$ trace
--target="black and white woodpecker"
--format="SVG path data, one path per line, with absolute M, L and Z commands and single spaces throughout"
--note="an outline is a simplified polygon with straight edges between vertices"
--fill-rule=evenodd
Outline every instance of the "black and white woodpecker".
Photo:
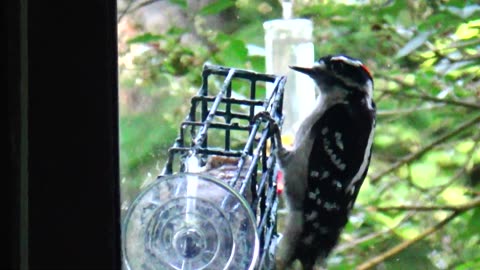
M 376 116 L 375 104 L 372 98 L 373 80 L 369 71 L 360 60 L 344 55 L 330 55 L 321 58 L 311 67 L 290 66 L 294 70 L 308 75 L 313 79 L 320 90 L 320 94 L 314 109 L 304 120 L 296 133 L 293 148 L 288 150 L 282 145 L 278 126 L 267 116 L 275 128 L 276 153 L 280 167 L 283 173 L 285 187 L 284 196 L 288 210 L 285 227 L 279 249 L 276 255 L 277 270 L 288 269 L 297 258 L 302 264 L 304 270 L 314 269 L 315 263 L 323 263 L 337 243 L 341 232 L 348 221 L 349 215 L 367 173 L 370 161 Z

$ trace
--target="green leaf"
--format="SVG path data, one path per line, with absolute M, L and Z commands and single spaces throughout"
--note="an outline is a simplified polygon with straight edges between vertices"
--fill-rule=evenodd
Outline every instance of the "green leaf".
M 154 34 L 150 33 L 147 33 L 140 35 L 128 40 L 127 43 L 128 44 L 141 43 L 146 43 L 158 41 L 164 38 L 162 35 Z
M 411 224 L 410 225 L 396 229 L 397 234 L 404 238 L 405 239 L 412 239 L 416 237 L 420 234 L 420 229 L 417 227 Z
M 243 41 L 236 39 L 230 39 L 222 50 L 217 56 L 220 58 L 224 65 L 240 68 L 238 67 L 244 67 L 248 59 L 248 50 L 245 45 Z
M 439 195 L 448 203 L 446 204 L 456 205 L 464 203 L 468 203 L 469 199 L 465 194 L 466 194 L 466 188 L 462 187 L 451 186 L 444 191 Z
M 186 9 L 188 6 L 188 4 L 186 0 L 169 0 L 169 2 L 177 5 L 183 9 Z
M 265 57 L 261 56 L 250 56 L 249 59 L 250 66 L 249 68 L 257 72 L 265 72 Z
M 480 228 L 480 208 L 476 208 L 475 210 L 474 208 L 473 214 L 470 219 L 467 226 L 468 231 L 469 231 L 472 233 L 478 233 L 478 229 Z
M 473 21 L 469 23 L 465 23 L 460 25 L 457 30 L 455 34 L 459 39 L 470 39 L 474 37 L 477 37 L 480 31 L 479 28 L 478 30 L 475 23 L 480 23 L 480 20 L 476 20 L 478 21 Z
M 202 8 L 199 12 L 200 15 L 205 16 L 210 15 L 217 14 L 234 5 L 235 3 L 234 1 L 228 0 L 220 0 L 215 2 L 214 2 L 207 5 Z
M 393 144 L 397 142 L 395 139 L 395 138 L 388 134 L 379 134 L 375 136 L 375 145 L 377 145 L 380 147 L 385 147 Z
M 397 215 L 392 217 L 382 213 L 377 212 L 379 213 L 374 213 L 372 216 L 372 218 L 378 222 L 383 224 L 387 227 L 389 228 L 393 228 L 398 225 L 398 223 L 405 217 L 401 214 L 399 214 Z
M 425 188 L 438 185 L 438 181 L 437 176 L 438 172 L 438 168 L 435 164 L 423 162 L 424 163 L 414 163 L 411 167 L 411 169 L 412 181 L 417 185 Z
M 480 257 L 477 258 L 471 261 L 468 261 L 462 264 L 455 267 L 454 269 L 457 270 L 467 270 L 480 269 Z
M 455 147 L 458 152 L 463 153 L 468 153 L 473 148 L 475 144 L 474 141 L 470 140 L 461 142 Z
M 444 11 L 446 12 L 441 12 L 434 14 L 431 15 L 428 19 L 423 21 L 419 23 L 418 28 L 421 31 L 425 31 L 433 29 L 436 29 L 438 25 L 443 25 L 444 22 L 448 21 L 449 23 L 448 27 L 450 28 L 455 26 L 457 22 L 462 21 L 456 16 L 451 14 L 451 13 Z

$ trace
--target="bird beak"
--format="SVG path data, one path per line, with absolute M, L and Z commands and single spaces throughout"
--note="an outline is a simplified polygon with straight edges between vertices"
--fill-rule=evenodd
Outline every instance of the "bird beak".
M 310 76 L 314 75 L 316 72 L 314 68 L 310 68 L 294 66 L 288 66 L 292 69 L 299 72 L 307 75 Z

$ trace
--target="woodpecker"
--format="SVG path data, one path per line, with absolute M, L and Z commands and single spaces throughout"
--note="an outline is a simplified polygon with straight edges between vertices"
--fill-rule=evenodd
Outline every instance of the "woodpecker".
M 306 74 L 314 80 L 320 91 L 315 107 L 309 115 L 304 119 L 296 133 L 293 146 L 290 150 L 283 147 L 278 126 L 269 115 L 263 115 L 271 124 L 277 149 L 275 154 L 283 174 L 285 187 L 284 196 L 288 211 L 285 228 L 276 257 L 276 265 L 278 270 L 288 269 L 297 258 L 306 270 L 314 269 L 316 263 L 323 263 L 336 245 L 343 229 L 347 223 L 349 215 L 367 173 L 370 161 L 375 126 L 376 108 L 372 98 L 373 86 L 373 79 L 368 69 L 360 60 L 344 55 L 329 55 L 319 59 L 312 67 L 290 66 L 293 70 Z

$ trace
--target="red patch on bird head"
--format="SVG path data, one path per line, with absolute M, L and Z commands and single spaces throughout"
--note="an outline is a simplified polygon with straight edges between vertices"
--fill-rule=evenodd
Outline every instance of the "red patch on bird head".
M 368 73 L 371 78 L 372 76 L 372 75 L 370 71 L 366 66 L 362 64 L 361 67 L 362 69 Z
M 277 174 L 277 180 L 276 178 L 277 186 L 277 194 L 280 195 L 282 194 L 284 189 L 283 173 L 280 169 Z

